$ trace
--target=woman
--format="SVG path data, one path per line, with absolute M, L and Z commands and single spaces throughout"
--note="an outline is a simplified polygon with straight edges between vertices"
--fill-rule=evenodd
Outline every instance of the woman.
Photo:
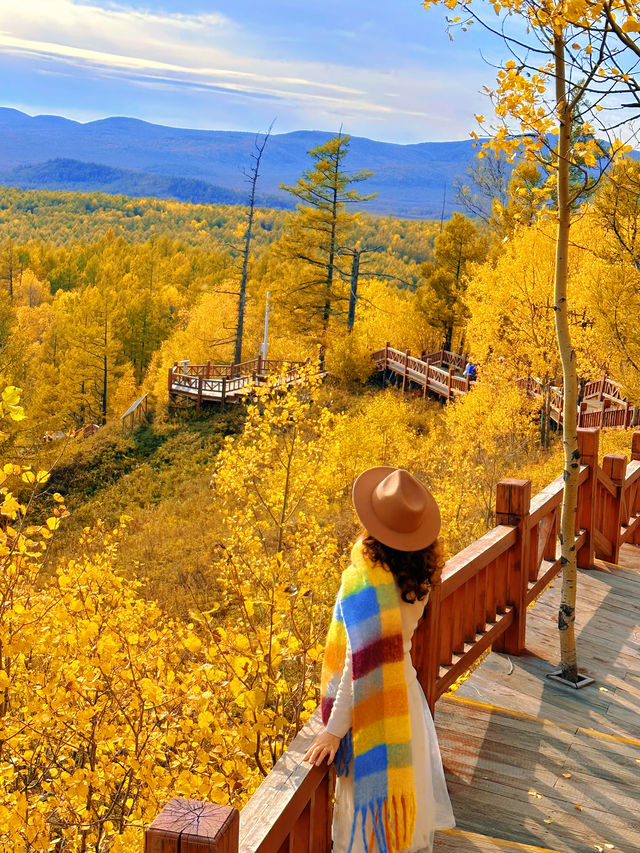
M 401 468 L 377 467 L 364 472 L 353 486 L 353 504 L 365 531 L 352 549 L 352 564 L 344 573 L 328 635 L 322 673 L 321 696 L 324 727 L 304 754 L 304 759 L 317 765 L 335 760 L 337 772 L 333 826 L 333 853 L 395 853 L 399 851 L 431 853 L 434 831 L 456 825 L 446 787 L 434 724 L 411 661 L 411 638 L 426 605 L 431 579 L 442 566 L 439 542 L 440 514 L 432 494 L 417 480 Z

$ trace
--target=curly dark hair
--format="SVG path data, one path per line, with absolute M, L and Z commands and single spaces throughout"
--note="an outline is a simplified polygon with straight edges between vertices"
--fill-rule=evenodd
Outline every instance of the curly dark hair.
M 417 551 L 409 552 L 398 550 L 385 545 L 370 535 L 366 530 L 362 532 L 362 544 L 364 552 L 373 562 L 379 563 L 390 570 L 400 588 L 402 599 L 409 604 L 426 597 L 432 584 L 436 581 L 444 565 L 442 542 L 438 539 L 428 547 Z

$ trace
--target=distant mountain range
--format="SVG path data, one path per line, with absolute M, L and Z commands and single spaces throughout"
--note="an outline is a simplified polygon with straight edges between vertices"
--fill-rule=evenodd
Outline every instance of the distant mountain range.
M 26 188 L 89 191 L 173 199 L 198 203 L 245 203 L 246 196 L 244 172 L 250 165 L 255 137 L 254 133 L 179 129 L 147 123 L 136 119 L 114 117 L 82 124 L 59 116 L 30 116 L 14 109 L 0 108 L 0 183 Z M 346 164 L 349 170 L 371 169 L 375 175 L 362 186 L 363 192 L 379 194 L 365 208 L 372 213 L 421 218 L 440 218 L 444 195 L 446 216 L 456 209 L 454 186 L 456 178 L 463 178 L 475 152 L 470 141 L 398 145 L 353 136 Z M 292 207 L 291 197 L 280 189 L 280 183 L 293 184 L 311 164 L 307 151 L 329 139 L 334 134 L 317 131 L 302 131 L 273 135 L 265 151 L 259 186 L 261 206 Z

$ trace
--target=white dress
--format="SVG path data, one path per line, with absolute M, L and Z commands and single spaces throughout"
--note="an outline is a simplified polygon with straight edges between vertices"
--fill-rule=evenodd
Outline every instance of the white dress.
M 432 853 L 434 831 L 455 827 L 455 821 L 446 785 L 434 722 L 411 660 L 411 643 L 413 634 L 426 605 L 426 599 L 412 604 L 400 602 L 404 648 L 404 660 L 408 693 L 417 812 L 415 829 L 409 853 Z M 351 773 L 347 776 L 337 776 L 333 820 L 333 853 L 347 853 L 351 836 L 354 810 L 353 778 Z M 342 738 L 351 727 L 352 703 L 352 677 L 351 654 L 348 648 L 341 681 L 327 726 L 328 732 Z M 351 853 L 365 853 L 360 825 L 357 826 Z M 371 834 L 371 816 L 367 820 L 367 839 Z

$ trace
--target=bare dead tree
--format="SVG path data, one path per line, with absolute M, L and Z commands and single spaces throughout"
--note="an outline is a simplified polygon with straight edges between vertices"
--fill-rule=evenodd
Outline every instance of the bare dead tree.
M 243 259 L 239 293 L 234 355 L 234 362 L 239 364 L 242 360 L 242 348 L 246 299 L 246 287 L 248 275 L 248 269 L 251 247 L 256 200 L 256 191 L 262 157 L 274 125 L 274 118 L 262 139 L 257 136 L 254 142 L 254 150 L 251 155 L 252 164 L 248 172 L 244 173 L 249 183 L 250 190 L 247 217 L 247 227 L 244 240 Z

